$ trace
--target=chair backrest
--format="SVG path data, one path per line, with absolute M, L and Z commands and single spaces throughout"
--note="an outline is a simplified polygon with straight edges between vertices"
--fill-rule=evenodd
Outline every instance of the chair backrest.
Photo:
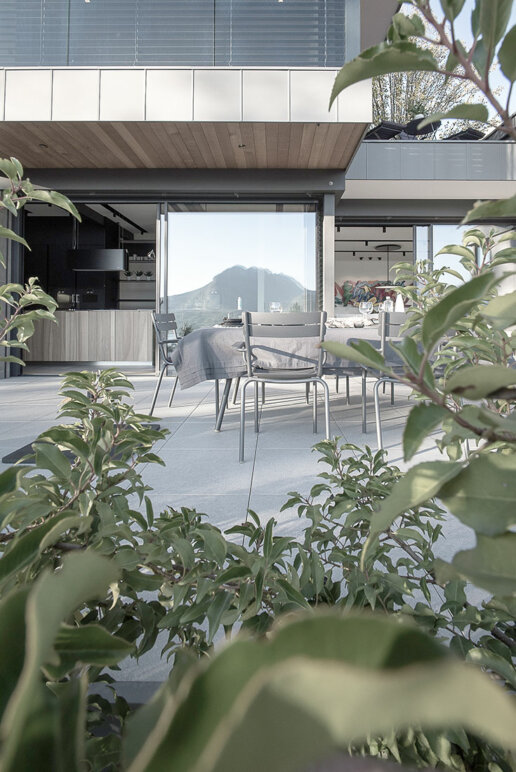
M 381 311 L 379 317 L 379 322 L 378 333 L 381 339 L 380 350 L 382 354 L 385 354 L 386 343 L 392 338 L 397 338 L 403 336 L 402 328 L 407 320 L 407 315 L 403 312 L 387 312 Z
M 161 355 L 164 359 L 168 359 L 169 354 L 171 353 L 170 348 L 171 344 L 175 345 L 179 339 L 177 332 L 177 325 L 174 313 L 157 313 L 153 310 L 152 316 L 157 342 L 159 346 Z
M 315 338 L 318 345 L 324 341 L 326 319 L 327 315 L 325 311 L 309 312 L 289 312 L 285 313 L 265 312 L 252 312 L 244 311 L 242 315 L 247 370 L 250 377 L 253 373 L 255 366 L 254 362 L 253 347 L 252 339 L 276 339 Z M 321 348 L 317 348 L 316 361 L 318 375 L 321 375 L 325 352 Z M 275 349 L 280 356 L 289 356 L 288 347 L 284 349 Z M 305 367 L 314 366 L 314 360 L 304 362 Z M 298 369 L 292 364 L 291 369 Z M 261 347 L 265 346 L 262 340 Z M 282 364 L 281 369 L 286 369 Z

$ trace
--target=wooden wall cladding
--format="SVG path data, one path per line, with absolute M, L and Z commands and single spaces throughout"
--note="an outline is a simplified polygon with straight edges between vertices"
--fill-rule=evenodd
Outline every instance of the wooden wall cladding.
M 153 340 L 151 312 L 147 310 L 92 310 L 90 311 L 56 311 L 57 324 L 44 320 L 36 324 L 35 333 L 29 343 L 30 352 L 25 352 L 25 362 L 51 362 L 112 361 L 151 362 L 153 358 Z

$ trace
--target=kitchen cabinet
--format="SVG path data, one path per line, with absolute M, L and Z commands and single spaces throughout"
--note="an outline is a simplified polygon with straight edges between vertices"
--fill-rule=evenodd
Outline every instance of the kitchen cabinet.
M 151 363 L 153 359 L 153 336 L 151 310 L 132 310 L 56 311 L 57 325 L 46 319 L 36 323 L 35 333 L 28 343 L 30 351 L 23 354 L 26 362 L 134 362 Z

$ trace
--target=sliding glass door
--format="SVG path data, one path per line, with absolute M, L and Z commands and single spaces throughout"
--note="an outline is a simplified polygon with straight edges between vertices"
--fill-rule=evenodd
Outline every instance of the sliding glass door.
M 238 316 L 239 310 L 278 311 L 313 310 L 316 306 L 316 213 L 314 204 L 212 204 L 187 203 L 169 205 L 166 220 L 166 246 L 164 252 L 162 309 L 174 312 L 182 329 L 186 331 L 220 323 L 225 319 Z

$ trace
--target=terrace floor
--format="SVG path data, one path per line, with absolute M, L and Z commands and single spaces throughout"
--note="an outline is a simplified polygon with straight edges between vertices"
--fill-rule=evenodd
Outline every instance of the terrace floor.
M 245 463 L 238 462 L 239 403 L 228 408 L 220 434 L 214 431 L 214 383 L 206 382 L 183 391 L 178 388 L 171 408 L 167 408 L 168 390 L 165 381 L 155 413 L 156 420 L 171 433 L 155 449 L 167 466 L 149 465 L 143 469 L 144 479 L 153 489 L 150 495 L 157 512 L 166 507 L 191 507 L 207 514 L 209 522 L 223 530 L 246 519 L 248 507 L 254 510 L 263 522 L 274 516 L 278 522 L 278 532 L 298 535 L 303 527 L 294 509 L 279 512 L 292 490 L 306 495 L 326 466 L 318 463 L 318 454 L 312 450 L 313 444 L 325 437 L 322 398 L 319 413 L 319 435 L 313 435 L 310 406 L 305 403 L 304 386 L 291 385 L 282 389 L 267 386 L 266 402 L 261 411 L 259 435 L 254 434 L 251 404 L 247 420 Z M 0 382 L 0 457 L 35 439 L 38 434 L 55 423 L 60 399 L 58 393 L 60 377 L 44 375 L 19 377 Z M 361 428 L 360 378 L 351 378 L 351 405 L 347 405 L 344 394 L 336 394 L 334 378 L 329 378 L 331 401 L 331 433 L 346 442 L 377 448 L 372 399 L 373 380 L 368 382 L 368 433 L 363 435 Z M 384 445 L 390 462 L 404 468 L 401 441 L 404 422 L 411 405 L 406 387 L 396 386 L 394 407 L 390 403 L 390 395 L 381 396 Z M 124 669 L 122 679 L 129 681 L 157 682 L 166 677 L 167 668 L 162 665 L 158 655 L 151 652 L 137 663 Z M 473 533 L 451 517 L 444 529 L 446 537 L 440 546 L 439 555 L 448 560 L 457 550 L 471 547 L 474 541 Z M 135 406 L 142 412 L 148 411 L 155 382 L 153 375 L 129 375 L 135 387 Z M 412 463 L 435 459 L 439 455 L 433 438 L 429 436 Z

